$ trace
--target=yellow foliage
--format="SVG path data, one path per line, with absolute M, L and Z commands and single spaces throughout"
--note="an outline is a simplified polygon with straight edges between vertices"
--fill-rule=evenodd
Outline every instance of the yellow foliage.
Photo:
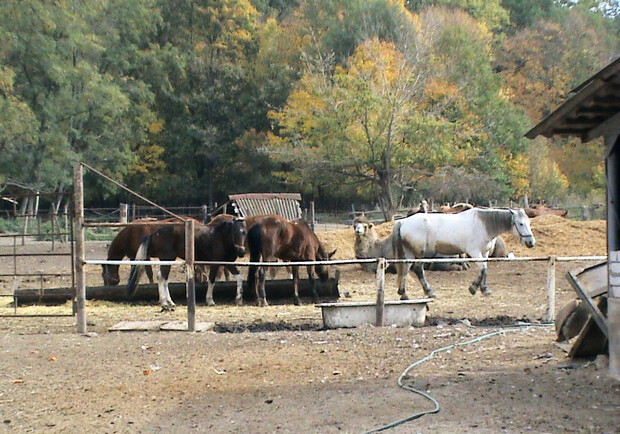
M 511 185 L 514 190 L 515 196 L 521 196 L 529 191 L 530 183 L 528 173 L 529 175 L 529 166 L 528 157 L 525 155 L 518 155 L 507 161 L 507 167 L 511 180 Z
M 160 133 L 163 129 L 164 125 L 164 121 L 162 120 L 157 120 L 159 121 L 152 122 L 149 126 L 149 131 L 151 134 L 155 134 Z

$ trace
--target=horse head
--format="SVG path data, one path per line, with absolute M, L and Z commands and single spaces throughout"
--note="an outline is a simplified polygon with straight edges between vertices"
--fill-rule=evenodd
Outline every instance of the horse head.
M 324 265 L 316 265 L 315 270 L 321 282 L 325 282 L 329 279 L 329 275 L 328 266 Z M 326 261 L 330 260 L 335 253 L 337 249 L 329 253 L 326 253 L 322 245 L 320 245 L 317 254 L 317 261 Z
M 119 269 L 118 265 L 114 265 L 102 264 L 102 275 L 103 281 L 105 286 L 115 286 L 119 284 L 120 280 L 119 273 Z
M 232 220 L 232 239 L 235 250 L 238 257 L 243 257 L 245 254 L 245 247 L 247 235 L 247 224 L 245 218 L 236 218 Z
M 531 229 L 529 217 L 527 215 L 524 209 L 519 209 L 518 211 L 514 210 L 510 210 L 511 214 L 511 220 L 513 232 L 529 249 L 535 246 L 535 239 Z

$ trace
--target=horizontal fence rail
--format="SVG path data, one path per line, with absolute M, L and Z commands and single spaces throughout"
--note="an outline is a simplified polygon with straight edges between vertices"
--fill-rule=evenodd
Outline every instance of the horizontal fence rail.
M 608 256 L 544 256 L 539 257 L 493 258 L 445 258 L 411 259 L 389 259 L 381 258 L 316 261 L 270 262 L 261 261 L 255 262 L 241 261 L 237 262 L 217 261 L 194 261 L 194 265 L 219 266 L 233 265 L 246 267 L 255 266 L 281 267 L 322 265 L 331 266 L 341 265 L 377 263 L 377 326 L 383 326 L 384 310 L 384 302 L 385 270 L 388 263 L 407 263 L 486 262 L 523 262 L 544 261 L 548 262 L 547 275 L 547 309 L 545 317 L 546 322 L 553 322 L 555 318 L 555 268 L 557 262 L 586 261 L 606 261 Z M 95 265 L 181 265 L 186 268 L 186 261 L 182 260 L 169 261 L 151 260 L 85 260 L 83 264 Z

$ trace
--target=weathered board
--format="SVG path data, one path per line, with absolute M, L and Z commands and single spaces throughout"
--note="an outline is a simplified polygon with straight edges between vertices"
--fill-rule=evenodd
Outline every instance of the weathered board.
M 157 284 L 144 284 L 139 286 L 131 299 L 127 298 L 125 286 L 99 286 L 86 288 L 86 299 L 91 300 L 122 301 L 137 301 L 156 302 L 158 298 Z M 18 305 L 39 304 L 62 304 L 74 298 L 74 288 L 48 288 L 43 290 L 31 289 L 19 289 L 14 291 L 14 296 Z M 265 285 L 268 299 L 275 299 L 292 297 L 293 291 L 293 282 L 290 278 L 280 280 L 266 280 Z M 236 281 L 217 281 L 214 287 L 214 296 L 216 301 L 233 301 L 236 293 Z M 325 282 L 318 282 L 318 293 L 322 300 L 334 300 L 339 298 L 338 284 L 339 274 L 336 272 L 336 276 Z M 186 292 L 185 283 L 169 283 L 171 298 L 176 302 L 184 302 L 186 298 Z M 299 281 L 299 293 L 301 297 L 311 296 L 311 286 L 307 278 Z M 206 282 L 196 282 L 196 298 L 198 302 L 204 302 L 206 295 Z M 250 293 L 244 281 L 244 300 L 251 301 L 255 299 L 255 294 Z

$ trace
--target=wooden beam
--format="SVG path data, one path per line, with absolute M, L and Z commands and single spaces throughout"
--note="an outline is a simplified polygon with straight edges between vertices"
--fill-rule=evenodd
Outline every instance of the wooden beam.
M 586 142 L 601 136 L 607 136 L 616 135 L 620 133 L 620 111 L 613 116 L 609 118 L 605 121 L 601 123 L 587 132 L 583 141 Z

